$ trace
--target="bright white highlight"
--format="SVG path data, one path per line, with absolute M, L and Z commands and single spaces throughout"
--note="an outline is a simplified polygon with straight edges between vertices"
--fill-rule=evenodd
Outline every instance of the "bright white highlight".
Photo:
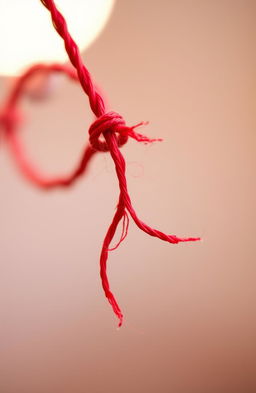
M 62 40 L 55 31 L 52 25 L 49 12 L 43 7 L 39 0 L 0 0 L 0 75 L 16 75 L 20 73 L 27 67 L 37 62 L 63 62 L 67 61 L 67 57 Z M 81 50 L 89 46 L 102 30 L 107 21 L 113 7 L 114 0 L 56 0 L 56 4 L 64 16 L 68 24 L 69 31 Z

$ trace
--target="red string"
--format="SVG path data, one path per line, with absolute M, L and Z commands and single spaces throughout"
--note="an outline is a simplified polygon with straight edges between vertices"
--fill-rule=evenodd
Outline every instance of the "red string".
M 125 210 L 123 218 L 122 231 L 120 239 L 118 243 L 112 248 L 108 249 L 108 251 L 113 251 L 117 249 L 121 243 L 126 237 L 128 233 L 129 223 L 129 217 L 126 211 Z
M 100 257 L 100 274 L 104 291 L 107 298 L 119 320 L 119 326 L 122 326 L 123 314 L 110 288 L 107 273 L 108 252 L 116 249 L 127 235 L 129 222 L 128 213 L 139 228 L 149 235 L 174 244 L 181 242 L 201 240 L 198 238 L 180 238 L 174 235 L 168 235 L 156 229 L 150 227 L 139 219 L 132 205 L 127 187 L 126 174 L 126 166 L 124 158 L 119 148 L 126 143 L 129 137 L 144 143 L 149 143 L 161 139 L 151 139 L 134 131 L 145 122 L 132 127 L 126 126 L 124 119 L 118 114 L 114 112 L 106 112 L 103 98 L 96 89 L 89 72 L 84 65 L 78 47 L 69 33 L 65 19 L 56 7 L 53 0 L 41 0 L 42 3 L 50 12 L 54 28 L 63 39 L 66 51 L 72 64 L 76 69 L 77 77 L 69 67 L 57 65 L 47 66 L 39 65 L 32 68 L 20 78 L 14 90 L 10 96 L 2 116 L 2 122 L 5 126 L 7 139 L 18 162 L 21 169 L 28 178 L 41 187 L 70 186 L 73 181 L 84 172 L 90 159 L 98 151 L 104 152 L 109 151 L 114 162 L 119 185 L 119 200 L 115 214 L 104 239 Z M 88 97 L 91 109 L 97 118 L 89 129 L 89 137 L 90 145 L 86 147 L 78 166 L 69 176 L 50 180 L 38 174 L 26 158 L 15 131 L 15 108 L 22 91 L 24 83 L 31 74 L 42 67 L 55 71 L 64 72 L 73 79 L 78 79 L 84 91 Z M 120 239 L 116 246 L 109 248 L 121 220 L 123 220 L 122 231 Z
M 7 140 L 11 152 L 19 168 L 27 179 L 39 187 L 46 189 L 58 187 L 68 187 L 79 177 L 85 172 L 91 159 L 96 152 L 89 143 L 85 148 L 81 158 L 75 168 L 70 174 L 51 178 L 41 173 L 28 159 L 23 146 L 19 138 L 18 127 L 22 119 L 18 110 L 18 104 L 23 95 L 26 84 L 35 74 L 43 72 L 56 72 L 66 74 L 71 80 L 78 81 L 77 74 L 73 67 L 67 65 L 55 64 L 50 65 L 38 64 L 28 69 L 16 82 L 10 92 L 0 116 L 0 122 L 4 127 L 6 140 Z

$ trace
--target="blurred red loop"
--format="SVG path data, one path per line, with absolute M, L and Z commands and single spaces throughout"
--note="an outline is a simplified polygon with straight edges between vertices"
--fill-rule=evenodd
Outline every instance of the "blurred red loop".
M 72 171 L 68 175 L 62 176 L 56 176 L 52 177 L 41 173 L 32 162 L 30 162 L 20 139 L 18 128 L 23 117 L 20 113 L 18 108 L 20 103 L 20 101 L 27 92 L 27 86 L 35 75 L 42 73 L 63 73 L 72 80 L 77 82 L 78 80 L 77 74 L 75 69 L 69 65 L 61 64 L 38 64 L 31 67 L 21 76 L 16 80 L 5 103 L 4 108 L 0 114 L 0 124 L 5 134 L 7 142 L 13 155 L 14 159 L 22 173 L 27 179 L 41 188 L 66 187 L 70 185 L 80 176 L 84 173 L 92 156 L 93 156 L 95 152 L 88 143 L 84 150 L 82 156 Z

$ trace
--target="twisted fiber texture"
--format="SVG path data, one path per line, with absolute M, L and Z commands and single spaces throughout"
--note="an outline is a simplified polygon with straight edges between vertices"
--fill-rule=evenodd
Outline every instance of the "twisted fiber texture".
M 119 326 L 122 326 L 123 315 L 119 306 L 112 292 L 111 292 L 107 274 L 107 262 L 110 244 L 115 234 L 119 222 L 123 219 L 123 232 L 119 243 L 125 238 L 128 228 L 127 211 L 138 227 L 148 234 L 174 244 L 181 242 L 199 240 L 199 238 L 182 238 L 172 235 L 167 235 L 160 231 L 152 228 L 139 219 L 132 205 L 128 191 L 125 170 L 125 161 L 123 156 L 118 148 L 127 142 L 128 137 L 131 137 L 138 141 L 141 141 L 145 143 L 155 141 L 135 132 L 136 127 L 127 127 L 122 117 L 114 112 L 106 113 L 105 108 L 104 101 L 100 94 L 96 91 L 89 72 L 84 65 L 78 48 L 76 44 L 69 33 L 65 19 L 56 7 L 53 0 L 40 0 L 43 4 L 50 12 L 54 28 L 64 41 L 65 48 L 71 62 L 77 71 L 78 78 L 83 89 L 89 99 L 90 106 L 97 119 L 89 129 L 90 143 L 95 150 L 102 151 L 109 151 L 114 162 L 120 190 L 118 206 L 103 243 L 100 259 L 100 271 L 104 292 L 119 320 Z M 102 134 L 104 141 L 99 139 Z
M 131 127 L 126 126 L 124 119 L 118 114 L 114 112 L 106 112 L 104 101 L 92 81 L 90 74 L 84 65 L 78 48 L 76 44 L 69 33 L 65 19 L 56 7 L 53 0 L 40 0 L 42 3 L 50 12 L 54 28 L 63 39 L 66 51 L 72 64 L 76 70 L 78 79 L 84 91 L 88 97 L 90 106 L 92 111 L 96 117 L 96 119 L 89 129 L 89 137 L 90 145 L 85 148 L 84 154 L 77 168 L 67 177 L 57 178 L 50 180 L 40 177 L 32 167 L 26 161 L 21 149 L 16 135 L 13 131 L 13 124 L 16 118 L 15 111 L 12 112 L 15 102 L 22 89 L 22 78 L 15 90 L 11 96 L 7 105 L 7 109 L 2 117 L 2 122 L 7 130 L 6 134 L 16 158 L 18 157 L 19 164 L 21 168 L 31 180 L 43 187 L 47 188 L 57 186 L 69 186 L 79 176 L 85 171 L 87 165 L 94 153 L 98 151 L 103 152 L 109 151 L 114 163 L 119 185 L 119 198 L 117 208 L 114 216 L 104 239 L 100 257 L 100 273 L 103 287 L 105 294 L 115 313 L 119 320 L 119 326 L 121 326 L 123 321 L 123 314 L 113 294 L 110 289 L 107 273 L 107 263 L 109 251 L 116 249 L 125 238 L 127 236 L 129 223 L 129 215 L 140 229 L 149 235 L 170 243 L 176 244 L 180 242 L 195 241 L 201 239 L 191 237 L 185 238 L 181 238 L 174 235 L 168 235 L 156 229 L 152 228 L 139 219 L 132 205 L 127 186 L 126 175 L 126 166 L 124 158 L 119 148 L 126 143 L 129 137 L 144 143 L 149 143 L 161 139 L 151 139 L 137 132 L 136 128 L 146 123 L 140 123 L 135 126 Z M 110 245 L 120 222 L 122 222 L 122 233 L 119 241 L 112 249 Z M 76 78 L 71 71 L 64 70 L 72 79 Z M 55 71 L 58 71 L 58 65 L 54 65 Z M 27 78 L 30 71 L 23 78 Z

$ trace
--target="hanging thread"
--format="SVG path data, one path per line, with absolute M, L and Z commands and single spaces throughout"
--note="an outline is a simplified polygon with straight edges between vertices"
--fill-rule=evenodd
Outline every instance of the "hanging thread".
M 122 116 L 114 111 L 106 112 L 104 100 L 95 87 L 89 72 L 83 63 L 78 47 L 68 31 L 67 24 L 63 16 L 57 8 L 53 0 L 39 0 L 50 12 L 54 28 L 63 40 L 67 54 L 74 69 L 69 66 L 56 64 L 50 65 L 40 64 L 32 67 L 22 76 L 18 80 L 8 98 L 5 106 L 0 116 L 0 121 L 5 131 L 6 139 L 21 170 L 28 179 L 41 188 L 68 187 L 87 170 L 88 164 L 96 152 L 109 152 L 113 160 L 119 185 L 119 199 L 115 214 L 104 238 L 100 258 L 100 275 L 104 292 L 114 312 L 119 320 L 119 327 L 123 321 L 123 314 L 110 288 L 107 272 L 107 262 L 109 252 L 117 249 L 128 233 L 129 221 L 129 215 L 140 230 L 152 236 L 173 244 L 184 242 L 201 240 L 199 237 L 191 237 L 183 238 L 172 235 L 168 235 L 156 229 L 152 228 L 139 219 L 133 207 L 128 191 L 126 176 L 126 163 L 120 149 L 131 137 L 139 142 L 151 143 L 162 139 L 151 139 L 137 132 L 136 128 L 147 123 L 140 123 L 131 127 L 127 126 Z M 53 72 L 62 72 L 72 79 L 79 82 L 89 100 L 90 107 L 96 118 L 89 129 L 89 144 L 85 147 L 84 152 L 76 168 L 68 176 L 49 178 L 41 174 L 27 159 L 19 139 L 17 130 L 19 117 L 17 108 L 18 102 L 21 97 L 26 82 L 33 74 L 42 70 Z M 112 240 L 121 221 L 122 221 L 122 231 L 120 239 L 114 247 L 110 247 Z

